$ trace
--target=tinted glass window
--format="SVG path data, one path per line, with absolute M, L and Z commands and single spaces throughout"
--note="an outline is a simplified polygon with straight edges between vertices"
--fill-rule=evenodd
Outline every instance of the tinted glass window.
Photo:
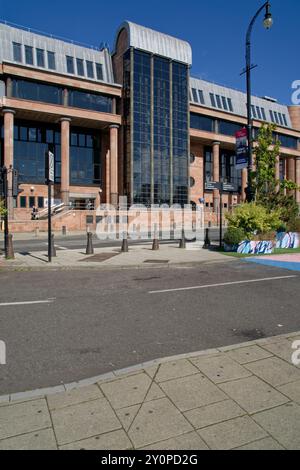
M 44 208 L 44 198 L 42 197 L 38 197 L 38 208 Z
M 96 69 L 97 79 L 99 80 L 103 80 L 103 69 L 102 64 L 96 64 Z
M 80 132 L 73 131 L 71 136 L 70 149 L 70 180 L 71 184 L 86 185 L 96 185 L 100 186 L 101 182 L 101 144 L 99 136 L 92 133 L 83 134 L 80 130 Z
M 12 93 L 13 97 L 35 101 L 57 104 L 62 104 L 62 88 L 54 86 L 31 81 L 14 79 L 13 82 Z
M 20 196 L 20 208 L 26 208 L 27 201 L 27 197 L 25 196 Z
M 197 90 L 193 88 L 192 87 L 192 91 L 193 101 L 197 103 L 198 103 L 198 97 Z
M 214 120 L 205 116 L 200 115 L 193 113 L 191 113 L 190 124 L 191 128 L 208 131 L 209 132 L 213 132 Z
M 33 48 L 29 46 L 25 46 L 25 60 L 26 64 L 31 65 L 33 65 Z
M 93 62 L 89 61 L 86 61 L 87 71 L 87 76 L 90 78 L 94 78 L 94 73 Z
M 81 76 L 84 76 L 84 63 L 82 59 L 76 59 L 77 67 L 77 74 Z
M 71 74 L 74 74 L 74 58 L 70 56 L 66 56 L 67 72 Z
M 55 181 L 60 183 L 60 145 L 54 143 L 54 134 L 60 132 L 53 128 L 33 123 L 31 125 L 27 125 L 27 123 L 17 122 L 15 127 L 18 128 L 18 132 L 14 132 L 14 166 L 19 172 L 20 181 L 26 183 L 37 183 L 44 184 L 45 178 L 45 153 L 48 149 L 49 144 L 53 145 L 55 160 Z
M 88 93 L 80 91 L 74 90 L 69 90 L 69 106 L 75 107 L 97 111 L 111 113 L 112 111 L 112 99 L 108 97 L 99 94 L 93 93 Z
M 40 49 L 36 49 L 36 54 L 37 66 L 41 67 L 45 67 L 45 61 L 44 50 Z
M 230 121 L 226 121 L 220 120 L 219 123 L 219 133 L 225 135 L 234 136 L 237 131 L 241 130 L 242 125 L 229 122 Z
M 18 62 L 22 62 L 22 53 L 21 44 L 19 43 L 15 43 L 14 41 L 13 46 L 13 57 L 14 61 Z
M 55 57 L 55 53 L 50 51 L 47 52 L 48 62 L 48 68 L 52 70 L 55 70 L 56 68 Z
M 214 94 L 210 93 L 210 97 L 211 103 L 213 107 L 217 107 L 216 104 L 215 98 Z

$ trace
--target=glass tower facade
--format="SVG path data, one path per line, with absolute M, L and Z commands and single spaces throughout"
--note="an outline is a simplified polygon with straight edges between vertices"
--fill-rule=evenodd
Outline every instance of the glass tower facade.
M 131 49 L 124 54 L 124 104 L 125 126 L 125 187 L 131 203 L 148 205 L 155 204 L 187 204 L 189 200 L 188 194 L 189 178 L 189 107 L 188 96 L 189 66 L 142 51 Z

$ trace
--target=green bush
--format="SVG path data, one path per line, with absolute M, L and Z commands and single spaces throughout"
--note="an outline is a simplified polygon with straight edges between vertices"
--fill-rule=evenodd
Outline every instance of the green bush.
M 295 219 L 294 222 L 291 223 L 288 228 L 290 232 L 296 232 L 300 233 L 300 219 L 299 217 Z
M 266 208 L 260 205 L 253 203 L 246 203 L 237 207 L 233 213 L 226 215 L 230 227 L 241 229 L 244 233 L 247 239 L 251 240 L 253 236 L 275 231 L 283 224 L 280 218 L 281 210 L 273 210 L 272 212 L 268 212 Z
M 228 245 L 234 246 L 237 245 L 244 240 L 245 240 L 245 232 L 240 228 L 232 227 L 228 227 L 224 237 L 224 242 Z

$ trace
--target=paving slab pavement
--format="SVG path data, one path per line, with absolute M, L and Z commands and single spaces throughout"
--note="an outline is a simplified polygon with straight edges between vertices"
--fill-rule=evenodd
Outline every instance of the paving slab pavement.
M 228 347 L 179 356 L 172 358 L 166 358 L 72 384 L 63 384 L 64 392 L 57 392 L 58 388 L 0 397 L 0 449 L 73 449 L 116 450 L 136 449 L 159 450 L 250 450 L 265 450 L 300 449 L 300 367 L 292 364 L 293 344 L 300 336 L 299 332 Z
M 46 249 L 40 252 L 16 253 L 14 260 L 4 260 L 2 256 L 0 259 L 0 266 L 15 269 L 65 269 L 84 268 L 97 269 L 101 268 L 106 269 L 124 268 L 162 266 L 169 266 L 207 262 L 228 262 L 233 260 L 215 251 L 206 250 L 202 249 L 202 244 L 197 243 L 193 244 L 188 244 L 187 249 L 180 249 L 178 245 L 170 244 L 161 244 L 158 251 L 153 251 L 151 242 L 143 245 L 131 246 L 128 253 L 121 253 L 121 248 L 103 247 L 105 248 L 94 248 L 94 255 L 86 255 L 84 249 L 60 249 L 58 245 L 56 252 L 57 256 L 52 258 L 52 262 L 48 263 Z

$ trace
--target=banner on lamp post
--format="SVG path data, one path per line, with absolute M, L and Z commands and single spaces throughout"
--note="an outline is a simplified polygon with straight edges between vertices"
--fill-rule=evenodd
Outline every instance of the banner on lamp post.
M 248 145 L 247 130 L 248 129 L 244 128 L 235 133 L 236 141 L 236 169 L 240 170 L 248 167 Z

